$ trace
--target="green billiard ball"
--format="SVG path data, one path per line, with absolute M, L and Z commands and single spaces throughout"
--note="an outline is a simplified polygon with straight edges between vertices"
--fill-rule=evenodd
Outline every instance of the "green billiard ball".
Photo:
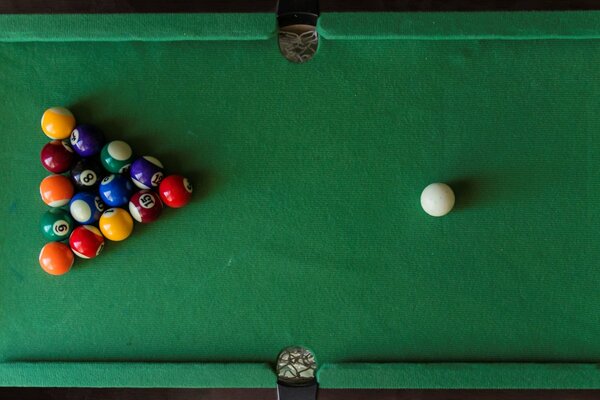
M 131 147 L 126 142 L 119 140 L 115 140 L 108 143 L 102 148 L 100 157 L 102 164 L 106 170 L 112 173 L 124 173 L 133 161 L 133 153 Z
M 68 239 L 74 228 L 75 223 L 69 213 L 62 209 L 57 208 L 48 210 L 42 217 L 41 222 L 41 228 L 45 238 L 51 241 L 62 241 Z

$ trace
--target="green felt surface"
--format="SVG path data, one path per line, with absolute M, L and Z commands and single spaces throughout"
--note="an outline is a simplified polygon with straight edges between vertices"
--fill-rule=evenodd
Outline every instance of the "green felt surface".
M 149 374 L 182 374 L 171 386 L 269 386 L 266 367 L 283 347 L 294 344 L 309 346 L 324 366 L 320 380 L 325 387 L 440 387 L 446 375 L 452 387 L 600 387 L 596 363 L 600 358 L 600 278 L 598 237 L 600 182 L 600 109 L 599 40 L 426 40 L 353 38 L 349 27 L 345 37 L 323 37 L 317 58 L 302 66 L 289 63 L 278 53 L 275 35 L 263 40 L 107 41 L 0 42 L 0 99 L 0 130 L 5 138 L 0 154 L 4 167 L 0 171 L 0 362 L 0 385 L 74 385 L 68 371 L 77 371 L 77 363 L 108 362 L 105 374 L 92 373 L 104 364 L 88 364 L 83 386 L 147 386 L 132 376 L 150 365 Z M 193 203 L 181 210 L 167 210 L 162 220 L 147 226 L 136 225 L 134 236 L 122 243 L 109 243 L 100 258 L 80 262 L 64 277 L 48 277 L 36 263 L 43 242 L 38 223 L 44 209 L 37 188 L 45 174 L 38 154 L 46 139 L 38 126 L 42 111 L 52 105 L 70 106 L 80 121 L 98 125 L 109 138 L 129 141 L 137 153 L 155 155 L 172 171 L 188 175 L 197 186 Z M 430 218 L 419 207 L 420 190 L 435 180 L 450 183 L 457 193 L 457 210 L 443 219 Z M 361 18 L 377 24 L 376 15 L 323 15 L 323 32 L 339 32 L 342 18 Z M 482 373 L 474 375 L 449 363 L 435 371 L 434 364 L 381 364 L 373 370 L 371 364 L 416 362 L 478 362 Z M 536 377 L 528 381 L 517 363 L 499 369 L 488 363 L 505 362 L 573 362 L 563 367 L 528 364 Z M 566 14 L 565 34 L 576 31 L 588 14 Z M 193 384 L 194 366 L 161 363 L 194 362 L 202 372 Z M 235 30 L 239 21 L 234 15 L 230 25 L 220 27 L 221 34 Z M 223 375 L 222 363 L 231 363 L 233 378 Z M 23 31 L 30 32 L 36 19 L 24 19 Z M 398 25 L 411 15 L 396 14 Z M 376 370 L 390 366 L 383 378 Z M 590 380 L 575 379 L 579 372 Z

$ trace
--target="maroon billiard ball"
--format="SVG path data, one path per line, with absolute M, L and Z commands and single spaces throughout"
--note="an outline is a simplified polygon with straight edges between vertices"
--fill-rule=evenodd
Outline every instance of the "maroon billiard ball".
M 163 203 L 157 194 L 150 190 L 141 190 L 132 196 L 129 202 L 129 209 L 130 213 L 135 220 L 142 223 L 147 223 L 157 220 L 161 213 L 163 208 Z
M 41 162 L 45 169 L 53 173 L 59 174 L 69 170 L 74 160 L 74 153 L 67 141 L 57 140 L 53 140 L 45 145 L 42 149 L 40 155 Z
M 193 189 L 191 184 L 188 179 L 178 175 L 170 175 L 162 180 L 159 186 L 159 193 L 161 198 L 165 205 L 174 208 L 179 208 L 184 206 L 189 203 Z

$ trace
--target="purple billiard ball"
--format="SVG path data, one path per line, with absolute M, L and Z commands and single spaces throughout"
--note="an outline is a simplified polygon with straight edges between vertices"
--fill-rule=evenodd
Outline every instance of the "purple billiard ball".
M 144 156 L 137 159 L 131 164 L 130 173 L 131 178 L 134 184 L 141 189 L 153 189 L 158 187 L 164 176 L 162 163 L 154 157 L 148 156 Z
M 70 142 L 73 149 L 76 153 L 82 157 L 89 157 L 98 154 L 101 150 L 104 143 L 104 137 L 102 133 L 91 125 L 77 125 L 70 135 Z

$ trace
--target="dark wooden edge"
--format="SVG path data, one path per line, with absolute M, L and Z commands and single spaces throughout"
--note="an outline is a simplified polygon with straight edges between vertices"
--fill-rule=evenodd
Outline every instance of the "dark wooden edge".
M 0 388 L 0 399 L 39 400 L 45 399 L 52 400 L 118 400 L 152 400 L 156 399 L 183 400 L 248 400 L 253 399 L 276 400 L 276 389 L 97 389 L 75 388 Z M 368 390 L 328 389 L 319 391 L 317 400 L 353 400 L 366 399 L 389 400 L 535 400 L 591 400 L 600 398 L 600 390 Z
M 325 12 L 338 11 L 388 11 L 421 12 L 450 11 L 507 11 L 560 10 L 593 10 L 600 9 L 600 1 L 596 0 L 344 0 L 320 0 L 320 9 Z
M 58 14 L 85 13 L 217 13 L 238 12 L 242 13 L 253 12 L 275 12 L 278 0 L 254 0 L 250 1 L 240 0 L 0 0 L 0 14 L 45 14 L 54 13 Z
M 41 13 L 163 13 L 248 12 L 276 12 L 278 0 L 254 0 L 250 1 L 240 0 L 0 0 L 0 13 L 16 13 L 20 14 Z M 340 11 L 414 11 L 426 12 L 431 11 L 506 11 L 529 10 L 591 10 L 600 9 L 600 1 L 596 0 L 320 0 L 320 9 L 325 12 Z

